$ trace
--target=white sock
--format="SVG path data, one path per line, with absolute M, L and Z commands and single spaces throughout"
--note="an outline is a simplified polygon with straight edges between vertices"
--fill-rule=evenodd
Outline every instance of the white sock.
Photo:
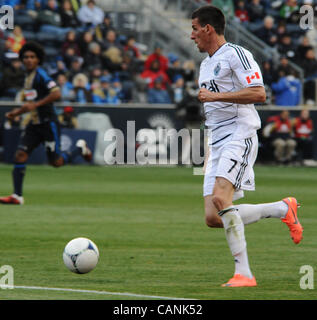
M 248 277 L 252 279 L 253 276 L 250 269 L 248 259 L 247 251 L 245 248 L 243 251 L 239 253 L 234 256 L 235 266 L 235 273 L 233 274 L 240 274 L 244 276 Z
M 227 241 L 232 254 L 235 260 L 235 274 L 239 273 L 244 276 L 252 278 L 252 274 L 249 266 L 247 254 L 246 243 L 244 232 L 244 224 L 239 214 L 238 210 L 234 207 L 230 207 L 221 211 L 218 213 L 222 220 L 224 227 Z
M 237 209 L 244 224 L 245 225 L 253 223 L 258 221 L 264 218 L 284 218 L 288 210 L 288 205 L 282 201 L 277 202 L 260 204 L 251 205 L 253 204 L 247 204 L 235 205 L 234 207 Z

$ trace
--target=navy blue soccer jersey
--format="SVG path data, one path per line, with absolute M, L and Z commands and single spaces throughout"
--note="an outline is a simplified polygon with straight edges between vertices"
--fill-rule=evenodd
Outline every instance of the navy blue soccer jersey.
M 38 101 L 44 98 L 53 91 L 58 89 L 56 82 L 51 78 L 43 68 L 39 67 L 32 72 L 27 74 L 24 81 L 24 87 L 22 95 L 22 99 L 27 102 Z M 50 121 L 57 121 L 57 114 L 52 102 L 41 106 L 31 111 L 31 120 L 33 124 L 37 124 L 44 123 Z

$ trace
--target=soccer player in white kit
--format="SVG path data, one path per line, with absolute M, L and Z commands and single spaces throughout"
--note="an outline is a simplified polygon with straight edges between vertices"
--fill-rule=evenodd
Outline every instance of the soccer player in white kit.
M 205 52 L 209 54 L 201 63 L 199 78 L 200 89 L 198 98 L 204 105 L 206 127 L 208 128 L 208 154 L 205 160 L 204 195 L 206 224 L 212 228 L 224 228 L 227 241 L 235 262 L 235 270 L 233 278 L 223 285 L 229 287 L 249 287 L 258 285 L 249 267 L 246 242 L 244 232 L 244 225 L 256 222 L 263 218 L 279 218 L 289 227 L 291 237 L 296 244 L 301 241 L 303 229 L 297 217 L 297 209 L 299 205 L 295 198 L 289 197 L 277 202 L 252 205 L 248 204 L 234 205 L 233 201 L 243 197 L 245 189 L 251 191 L 255 189 L 253 166 L 256 160 L 258 147 L 257 131 L 261 126 L 261 122 L 253 103 L 262 103 L 267 100 L 260 68 L 249 51 L 241 47 L 226 41 L 224 36 L 225 18 L 221 10 L 213 6 L 203 6 L 194 11 L 192 15 L 192 31 L 191 38 L 195 43 L 200 52 Z

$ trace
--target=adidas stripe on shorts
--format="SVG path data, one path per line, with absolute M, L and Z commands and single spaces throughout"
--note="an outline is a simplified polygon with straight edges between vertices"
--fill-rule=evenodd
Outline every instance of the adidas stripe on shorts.
M 256 160 L 258 149 L 258 139 L 256 134 L 255 136 L 240 140 L 230 140 L 218 146 L 216 145 L 211 145 L 211 142 L 208 142 L 209 151 L 209 155 L 204 178 L 203 196 L 212 195 L 216 177 L 222 177 L 231 182 L 235 189 L 233 200 L 236 200 L 244 197 L 244 193 L 243 190 L 253 191 L 255 188 L 254 172 L 253 167 Z

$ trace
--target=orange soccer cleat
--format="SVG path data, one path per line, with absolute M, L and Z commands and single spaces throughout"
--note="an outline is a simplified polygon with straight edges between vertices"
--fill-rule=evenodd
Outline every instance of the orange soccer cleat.
M 5 197 L 1 197 L 0 199 L 0 203 L 5 204 L 21 205 L 25 202 L 24 201 L 23 197 L 21 197 L 15 194 L 12 194 L 12 195 Z
M 235 274 L 233 278 L 230 279 L 227 283 L 223 284 L 222 283 L 222 287 L 252 287 L 257 286 L 256 280 L 254 276 L 252 277 L 254 278 L 249 278 L 240 274 Z
M 292 238 L 294 243 L 297 244 L 302 240 L 303 236 L 302 237 L 303 229 L 303 228 L 300 223 L 297 216 L 297 210 L 300 206 L 296 199 L 292 197 L 287 197 L 289 198 L 284 198 L 282 201 L 288 205 L 288 211 L 285 217 L 281 219 L 288 227 L 290 231 L 291 238 Z

